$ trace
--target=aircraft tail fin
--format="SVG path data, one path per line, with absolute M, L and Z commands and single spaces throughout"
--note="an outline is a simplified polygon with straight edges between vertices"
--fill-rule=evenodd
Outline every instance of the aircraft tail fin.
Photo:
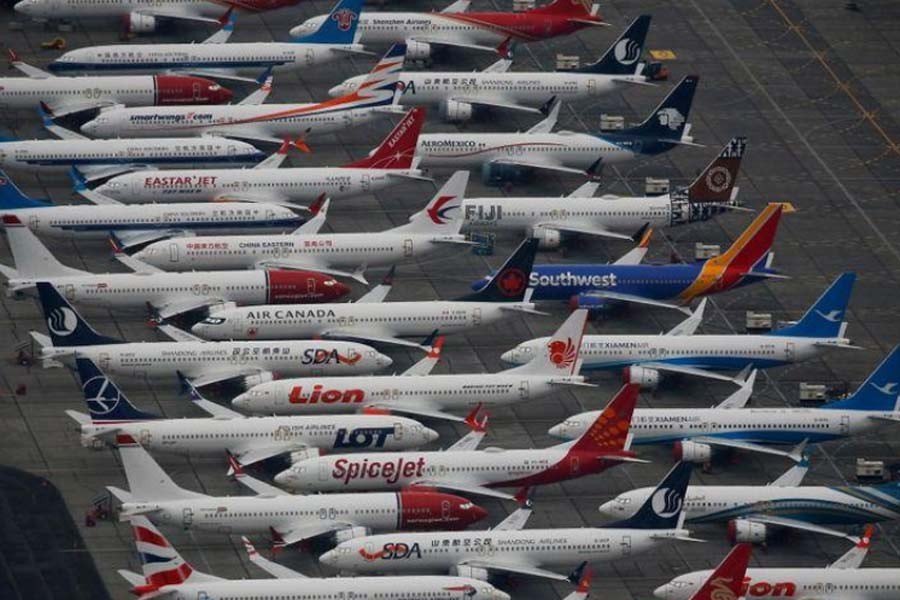
M 32 279 L 37 278 L 49 278 L 72 275 L 82 275 L 86 272 L 68 267 L 58 261 L 34 233 L 14 214 L 4 214 L 2 217 L 3 225 L 6 231 L 16 270 L 19 277 Z
M 594 422 L 571 446 L 571 451 L 593 452 L 599 454 L 622 451 L 627 449 L 630 427 L 634 409 L 639 395 L 640 386 L 636 384 L 625 384 L 618 392 L 598 416 Z
M 130 434 L 117 434 L 116 442 L 125 472 L 131 496 L 138 502 L 149 502 L 184 499 L 198 496 L 199 495 L 179 487 L 140 444 Z
M 683 521 L 684 502 L 692 470 L 692 463 L 682 461 L 675 465 L 659 484 L 635 514 L 627 519 L 603 526 L 613 528 L 670 529 L 679 527 Z
M 137 597 L 152 594 L 164 586 L 219 580 L 220 578 L 196 571 L 182 557 L 159 530 L 145 516 L 134 516 L 129 519 L 131 525 L 136 547 L 142 563 L 142 569 L 145 581 L 144 585 L 135 586 L 132 591 Z
M 33 199 L 23 193 L 19 187 L 0 169 L 0 211 L 11 210 L 26 208 L 37 208 L 51 206 L 51 204 Z
M 529 279 L 538 247 L 539 240 L 535 238 L 529 238 L 524 240 L 490 279 L 487 284 L 478 290 L 459 299 L 465 301 L 504 302 L 519 302 L 524 300 L 529 286 Z
M 817 300 L 795 324 L 772 331 L 770 335 L 794 337 L 840 338 L 844 329 L 844 320 L 850 297 L 856 277 L 855 273 L 850 272 L 839 275 Z
M 740 598 L 746 572 L 752 552 L 752 543 L 740 543 L 733 548 L 719 564 L 702 585 L 690 598 L 690 600 L 717 600 L 721 598 Z
M 42 309 L 54 347 L 66 347 L 117 344 L 125 343 L 123 341 L 100 334 L 90 326 L 62 295 L 50 283 L 38 281 L 36 284 Z
M 746 147 L 747 137 L 733 137 L 724 147 L 720 153 L 687 188 L 688 200 L 693 203 L 729 203 L 732 199 L 732 195 L 739 172 L 741 163 Z
M 462 207 L 469 176 L 469 171 L 456 171 L 436 193 L 424 209 L 412 215 L 407 224 L 389 231 L 396 233 L 402 232 L 409 233 L 458 234 L 463 223 L 463 214 Z
M 872 372 L 853 394 L 844 399 L 825 404 L 820 408 L 827 409 L 861 410 L 866 411 L 900 411 L 900 345 L 897 345 Z
M 408 169 L 412 168 L 416 148 L 425 118 L 425 108 L 414 108 L 406 113 L 404 117 L 374 151 L 367 157 L 346 165 L 347 168 L 392 169 Z
M 292 42 L 299 43 L 340 44 L 351 44 L 355 42 L 357 29 L 364 0 L 340 0 L 334 7 L 316 31 L 305 36 L 294 38 Z
M 699 75 L 687 75 L 670 92 L 649 116 L 640 124 L 620 132 L 625 135 L 645 137 L 664 142 L 680 142 L 685 134 L 689 115 L 699 79 Z
M 525 364 L 511 369 L 507 372 L 569 376 L 578 374 L 582 362 L 579 358 L 580 349 L 589 311 L 585 309 L 579 309 L 572 312 L 569 316 L 551 336 L 547 344 L 535 356 L 532 360 Z
M 558 14 L 567 15 L 575 17 L 582 17 L 591 15 L 592 6 L 591 0 L 553 0 L 551 3 L 526 11 L 531 14 Z
M 771 250 L 777 231 L 781 216 L 789 206 L 782 203 L 770 203 L 739 236 L 725 252 L 707 261 L 707 265 L 718 265 L 725 269 L 741 274 L 748 273 L 756 266 L 764 262 Z
M 642 55 L 651 20 L 651 15 L 641 15 L 634 20 L 613 43 L 609 48 L 596 62 L 582 66 L 574 70 L 575 72 L 608 75 L 631 75 L 635 73 L 636 67 Z
M 125 395 L 95 364 L 90 358 L 76 356 L 76 366 L 82 386 L 85 401 L 93 423 L 117 423 L 160 419 L 158 415 L 144 412 L 136 408 Z

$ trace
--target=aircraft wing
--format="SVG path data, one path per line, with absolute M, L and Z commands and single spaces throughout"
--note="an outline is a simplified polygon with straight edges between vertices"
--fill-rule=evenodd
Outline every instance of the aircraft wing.
M 253 129 L 249 128 L 231 129 L 227 127 L 216 127 L 206 130 L 206 135 L 238 139 L 277 144 L 283 144 L 283 139 L 276 137 L 262 129 Z
M 498 164 L 514 166 L 525 168 L 553 171 L 584 176 L 590 176 L 588 172 L 582 169 L 573 168 L 551 163 L 539 163 L 513 159 L 505 158 L 492 160 L 490 164 Z
M 218 371 L 212 371 L 190 379 L 189 380 L 194 387 L 201 388 L 206 386 L 231 380 L 236 378 L 260 374 L 264 372 L 260 369 L 253 367 L 241 367 Z
M 442 13 L 462 13 L 467 11 L 471 3 L 471 0 L 457 0 L 440 11 Z
M 690 315 L 690 309 L 683 306 L 630 294 L 621 293 L 598 289 L 585 292 L 584 296 L 592 296 L 605 299 L 622 302 L 627 302 L 657 307 L 674 309 Z
M 55 117 L 62 117 L 90 110 L 94 110 L 114 106 L 118 103 L 110 101 L 76 102 L 73 102 L 48 103 Z
M 413 481 L 412 485 L 418 485 L 432 487 L 459 492 L 466 494 L 479 495 L 497 498 L 507 500 L 516 500 L 513 495 L 493 489 L 477 485 L 468 485 L 455 482 L 448 482 L 437 480 L 426 480 Z
M 253 445 L 251 441 L 251 446 L 245 449 L 232 452 L 235 459 L 240 465 L 245 466 L 259 462 L 289 452 L 303 449 L 308 446 L 300 444 L 293 447 L 281 445 L 277 446 L 262 447 Z
M 559 231 L 573 233 L 611 238 L 632 241 L 632 236 L 615 232 L 605 229 L 597 227 L 590 228 L 584 227 L 574 227 L 570 225 L 562 224 L 551 222 L 537 223 L 534 227 L 539 228 L 554 229 Z
M 327 520 L 323 522 L 299 522 L 285 531 L 275 530 L 278 536 L 277 540 L 280 545 L 288 546 L 345 528 L 350 524 Z
M 161 325 L 157 328 L 174 341 L 183 342 L 202 342 L 209 341 L 201 338 L 179 328 L 171 325 Z
M 440 359 L 441 351 L 444 341 L 444 337 L 438 337 L 432 344 L 430 350 L 427 355 L 416 363 L 410 366 L 407 370 L 402 373 L 403 376 L 424 376 L 429 375 Z
M 444 412 L 438 409 L 433 409 L 426 406 L 421 406 L 399 405 L 394 404 L 384 405 L 375 403 L 370 405 L 375 408 L 381 408 L 389 411 L 393 413 L 398 413 L 405 414 L 433 419 L 444 420 L 449 420 L 459 422 L 464 422 L 464 418 Z
M 279 168 L 287 158 L 287 154 L 290 146 L 290 140 L 285 139 L 277 151 L 258 163 L 251 168 L 256 169 L 270 169 Z
M 241 202 L 264 203 L 273 204 L 293 209 L 305 209 L 308 207 L 291 202 L 279 194 L 272 193 L 246 192 L 227 192 L 216 196 L 214 201 L 221 202 Z M 263 160 L 269 160 L 270 157 Z
M 385 276 L 381 284 L 373 288 L 354 302 L 357 304 L 364 303 L 379 303 L 383 302 L 390 292 L 393 286 L 393 280 L 395 271 L 395 267 L 392 266 L 389 271 Z
M 327 339 L 336 339 L 357 340 L 365 342 L 396 345 L 423 350 L 427 348 L 421 344 L 388 335 L 375 333 L 370 333 L 356 330 L 350 331 L 331 330 L 322 332 L 321 337 Z
M 478 98 L 454 97 L 450 100 L 469 104 L 485 106 L 504 109 L 537 114 L 543 114 L 540 109 L 511 102 L 504 102 L 497 100 Z
M 483 560 L 462 561 L 460 564 L 477 568 L 482 568 L 491 571 L 497 571 L 514 574 L 560 581 L 568 581 L 568 577 L 555 572 L 524 564 L 515 564 Z
M 30 78 L 37 79 L 47 79 L 56 77 L 55 75 L 20 60 L 17 54 L 13 50 L 9 49 L 7 51 L 10 61 L 10 65 Z
M 313 263 L 305 263 L 301 261 L 290 259 L 266 259 L 256 263 L 256 268 L 278 268 L 294 270 L 310 270 L 325 274 L 341 277 L 347 277 L 368 286 L 368 282 L 363 275 L 365 267 L 352 272 L 332 269 Z
M 291 494 L 277 487 L 247 475 L 240 464 L 231 453 L 226 453 L 230 468 L 230 474 L 234 476 L 235 480 L 257 494 L 258 496 L 267 497 L 287 496 Z
M 127 230 L 123 232 L 111 229 L 111 232 L 116 238 L 120 244 L 122 249 L 127 249 L 174 237 L 183 237 L 191 235 L 192 232 L 182 229 L 156 230 Z
M 407 39 L 407 45 L 410 41 L 424 43 L 431 45 L 439 45 L 474 50 L 490 52 L 497 52 L 497 48 L 495 47 L 468 43 L 459 41 L 438 38 L 418 37 Z
M 782 456 L 798 462 L 803 461 L 802 450 L 798 453 L 796 447 L 790 451 L 786 451 L 771 447 L 746 441 L 708 436 L 692 437 L 691 441 L 715 446 L 719 446 L 773 455 Z
M 754 522 L 781 527 L 783 527 L 848 539 L 855 543 L 859 541 L 858 537 L 850 535 L 844 532 L 805 522 L 793 519 L 771 516 L 754 514 L 743 518 L 749 521 Z
M 77 167 L 78 174 L 81 174 L 86 181 L 93 181 L 125 174 L 135 171 L 152 170 L 156 170 L 153 166 L 136 164 L 123 164 L 121 165 L 84 165 Z
M 895 413 L 890 415 L 885 414 L 881 415 L 867 415 L 868 418 L 878 421 L 884 421 L 890 423 L 900 423 L 900 414 Z
M 220 404 L 207 400 L 201 395 L 196 386 L 179 371 L 176 373 L 182 385 L 189 393 L 191 402 L 198 407 L 217 419 L 244 419 L 248 418 L 243 414 Z
M 482 70 L 483 73 L 503 73 L 508 72 L 511 67 L 513 63 L 513 60 L 506 58 L 502 58 Z
M 666 372 L 700 377 L 740 384 L 735 378 L 704 369 L 700 368 L 691 367 L 683 365 L 677 365 L 665 363 L 647 362 L 649 363 L 640 363 L 640 366 Z
M 871 538 L 875 528 L 871 525 L 867 525 L 862 538 L 857 540 L 856 545 L 832 563 L 827 566 L 828 569 L 856 569 L 860 567 L 866 556 L 869 550 Z
M 236 104 L 248 106 L 253 105 L 260 105 L 264 103 L 271 93 L 272 89 L 273 76 L 271 74 L 272 67 L 269 67 L 259 88 L 249 94 Z
M 524 528 L 533 511 L 531 507 L 527 505 L 526 506 L 519 508 L 508 516 L 502 521 L 491 529 L 493 531 L 516 530 L 520 530 Z
M 215 79 L 248 83 L 256 83 L 256 78 L 238 75 L 233 69 L 219 68 L 212 69 L 208 68 L 206 69 L 170 69 L 166 73 L 175 74 L 186 74 Z M 272 64 L 278 65 L 283 64 L 282 60 Z
M 255 548 L 245 536 L 241 537 L 250 562 L 264 571 L 278 579 L 303 579 L 307 576 L 285 566 L 265 558 L 259 554 Z
M 697 330 L 702 322 L 705 309 L 707 302 L 707 298 L 703 298 L 697 308 L 691 313 L 689 317 L 671 329 L 665 334 L 670 336 L 693 335 Z
M 728 397 L 716 406 L 715 408 L 723 409 L 744 408 L 752 395 L 754 385 L 758 371 L 754 369 L 744 378 L 738 390 L 734 392 Z
M 205 23 L 216 24 L 220 24 L 220 19 L 207 17 L 180 11 L 175 11 L 149 7 L 138 9 L 136 13 L 157 18 L 170 19 L 178 19 Z M 227 37 L 222 41 L 227 41 Z
M 160 306 L 154 306 L 154 310 L 163 321 L 174 316 L 195 310 L 225 303 L 224 299 L 211 297 L 197 297 L 189 300 L 173 302 L 169 302 Z

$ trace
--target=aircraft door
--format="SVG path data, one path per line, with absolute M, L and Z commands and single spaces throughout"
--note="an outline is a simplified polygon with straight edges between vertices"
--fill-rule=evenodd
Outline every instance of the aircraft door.
M 403 423 L 398 422 L 394 422 L 394 430 L 393 434 L 395 439 L 399 441 L 403 439 L 404 431 Z
M 237 339 L 243 334 L 242 321 L 241 317 L 234 317 L 232 322 L 233 330 L 233 334 Z
M 305 59 L 308 66 L 312 66 L 315 62 L 315 50 L 311 48 L 307 48 L 305 55 Z
M 412 239 L 407 239 L 403 241 L 403 256 L 408 258 L 413 256 L 413 243 Z
M 588 95 L 591 96 L 595 95 L 597 93 L 596 80 L 592 78 L 589 78 L 587 84 Z
M 147 429 L 142 429 L 139 434 L 139 443 L 144 446 L 149 445 L 152 440 L 151 432 Z
M 188 529 L 192 526 L 193 518 L 193 512 L 191 508 L 187 507 L 183 509 L 182 522 L 184 529 Z
M 840 432 L 842 435 L 846 435 L 850 433 L 850 419 L 849 415 L 842 415 L 840 423 Z
M 795 343 L 789 341 L 785 343 L 785 348 L 784 352 L 786 361 L 793 361 L 795 353 Z
M 520 399 L 527 399 L 529 396 L 529 382 L 526 380 L 522 380 L 519 385 L 519 393 Z
M 628 556 L 631 554 L 632 545 L 631 536 L 627 535 L 622 537 L 621 544 L 620 543 L 621 550 L 621 554 L 623 557 Z
M 361 178 L 361 192 L 369 192 L 371 185 L 371 177 L 367 174 L 363 174 Z
M 316 292 L 316 279 L 314 278 L 308 278 L 307 281 L 307 293 L 310 294 L 315 294 Z
M 576 455 L 572 455 L 570 458 L 570 471 L 571 475 L 577 475 L 580 471 L 580 458 Z
M 169 243 L 169 258 L 170 262 L 175 263 L 179 262 L 179 251 L 177 243 Z
M 233 144 L 229 144 L 228 147 L 228 155 L 231 156 L 235 156 L 237 153 L 237 149 L 235 145 Z
M 199 82 L 195 82 L 196 83 L 193 83 L 192 89 L 193 99 L 198 102 L 201 98 L 201 88 Z
M 70 284 L 66 284 L 64 287 L 64 295 L 68 301 L 75 301 L 75 290 L 74 285 Z
M 109 369 L 111 357 L 109 353 L 104 352 L 99 355 L 98 365 L 101 371 L 105 371 Z
M 324 461 L 319 463 L 319 473 L 318 473 L 320 481 L 328 481 L 330 476 L 330 472 L 327 464 Z
M 28 220 L 29 222 L 29 227 L 31 230 L 36 232 L 38 225 L 39 227 L 40 219 L 38 215 L 31 215 Z
M 450 518 L 451 510 L 450 504 L 448 500 L 443 500 L 441 505 L 442 511 L 442 520 L 446 520 Z
M 478 307 L 474 307 L 472 311 L 472 322 L 473 326 L 481 325 L 482 315 L 482 309 Z

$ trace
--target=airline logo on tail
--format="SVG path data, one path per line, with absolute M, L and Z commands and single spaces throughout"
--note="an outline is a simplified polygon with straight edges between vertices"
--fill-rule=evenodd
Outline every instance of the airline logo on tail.
M 82 388 L 86 402 L 92 415 L 104 415 L 113 412 L 118 406 L 121 400 L 121 392 L 113 385 L 110 390 L 111 383 L 108 378 L 102 376 L 98 376 L 90 379 L 83 384 Z M 110 393 L 107 393 L 108 388 Z
M 670 107 L 658 110 L 657 115 L 660 125 L 667 127 L 675 132 L 684 124 L 686 120 L 683 114 L 675 108 Z
M 679 490 L 668 488 L 663 488 L 656 491 L 651 502 L 651 506 L 655 514 L 661 518 L 669 518 L 675 515 L 681 510 L 683 503 L 683 497 Z
M 358 14 L 355 12 L 345 8 L 332 14 L 330 18 L 336 22 L 339 30 L 346 31 L 350 30 L 353 22 L 358 19 Z
M 570 337 L 565 340 L 551 340 L 548 345 L 549 357 L 550 362 L 560 369 L 570 369 L 575 362 L 578 354 L 575 343 Z
M 47 318 L 47 324 L 49 329 L 53 334 L 63 337 L 70 335 L 76 330 L 78 322 L 78 317 L 69 307 L 57 307 L 52 309 Z
M 498 279 L 497 284 L 499 289 L 504 296 L 512 297 L 521 294 L 526 287 L 528 279 L 523 271 L 517 268 L 509 268 L 502 273 Z
M 616 45 L 614 49 L 614 55 L 619 64 L 628 65 L 635 63 L 639 58 L 641 54 L 641 44 L 635 40 L 627 38 L 622 38 Z
M 710 600 L 737 600 L 737 597 L 731 588 L 733 584 L 733 578 L 723 577 L 717 577 L 710 581 Z
M 707 187 L 713 192 L 720 193 L 729 188 L 732 182 L 732 176 L 730 170 L 723 166 L 715 166 L 708 171 L 705 180 Z
M 827 321 L 834 323 L 837 323 L 841 321 L 843 317 L 843 310 L 832 310 L 827 313 L 821 312 L 823 311 L 815 310 L 816 314 L 817 314 Z
M 439 225 L 443 225 L 451 221 L 452 218 L 447 215 L 452 210 L 460 208 L 458 205 L 448 206 L 446 205 L 456 199 L 456 196 L 441 196 L 427 209 L 427 213 L 432 222 Z
M 886 395 L 897 395 L 897 389 L 898 383 L 894 382 L 889 382 L 881 386 L 871 382 L 871 384 L 875 389 L 882 393 Z

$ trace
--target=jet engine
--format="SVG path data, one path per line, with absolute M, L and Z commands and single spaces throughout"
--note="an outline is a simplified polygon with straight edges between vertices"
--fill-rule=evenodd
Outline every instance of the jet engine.
M 407 60 L 418 61 L 428 60 L 431 56 L 432 51 L 431 46 L 429 43 L 407 40 L 407 47 L 405 56 Z
M 292 451 L 289 455 L 289 460 L 291 464 L 295 464 L 320 457 L 320 453 L 318 448 L 305 448 L 307 449 Z
M 246 391 L 258 385 L 272 381 L 276 379 L 275 375 L 270 372 L 264 372 L 253 375 L 243 377 L 243 384 Z
M 531 230 L 531 237 L 537 238 L 539 241 L 539 249 L 544 250 L 554 250 L 559 248 L 562 242 L 562 236 L 559 230 L 550 228 L 540 227 L 536 227 Z
M 639 384 L 642 389 L 657 389 L 660 379 L 660 374 L 657 370 L 639 366 L 626 367 L 623 371 L 623 383 Z
M 533 169 L 514 165 L 504 164 L 494 164 L 487 162 L 482 165 L 482 180 L 485 185 L 492 186 L 502 186 L 508 183 L 525 183 L 532 178 Z
M 457 565 L 451 569 L 451 574 L 461 577 L 466 577 L 483 581 L 487 581 L 489 578 L 489 574 L 487 569 L 477 567 L 473 567 L 465 565 Z
M 470 120 L 473 114 L 473 108 L 472 104 L 449 99 L 441 103 L 440 108 L 440 112 L 443 119 L 450 122 L 462 122 Z
M 334 534 L 335 543 L 338 544 L 354 539 L 371 535 L 371 529 L 364 527 L 355 526 L 337 531 Z
M 155 32 L 157 25 L 157 19 L 151 15 L 147 15 L 135 12 L 132 12 L 124 17 L 125 30 L 129 33 L 146 33 Z
M 731 544 L 748 542 L 751 543 L 764 543 L 767 538 L 767 528 L 766 524 L 745 520 L 747 519 L 735 519 L 728 522 L 727 531 L 727 536 Z
M 701 464 L 709 462 L 712 456 L 713 450 L 709 444 L 700 443 L 687 440 L 683 441 L 675 442 L 673 450 L 673 455 L 676 461 L 684 461 Z

